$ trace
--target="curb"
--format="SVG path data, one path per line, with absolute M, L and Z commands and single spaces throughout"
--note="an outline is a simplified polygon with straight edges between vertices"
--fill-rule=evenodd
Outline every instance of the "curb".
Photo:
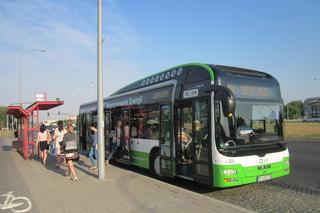
M 287 142 L 294 141 L 301 141 L 316 142 L 320 142 L 320 139 L 303 139 L 295 138 L 292 138 L 284 140 Z

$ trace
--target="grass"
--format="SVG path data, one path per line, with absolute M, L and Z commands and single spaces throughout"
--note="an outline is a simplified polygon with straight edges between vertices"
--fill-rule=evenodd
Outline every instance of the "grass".
M 285 135 L 287 139 L 320 139 L 320 124 L 319 122 L 317 123 L 313 122 L 308 123 L 296 121 L 286 121 L 285 124 Z
M 0 137 L 10 137 L 8 136 L 13 137 L 14 135 L 14 131 L 12 130 L 0 130 Z

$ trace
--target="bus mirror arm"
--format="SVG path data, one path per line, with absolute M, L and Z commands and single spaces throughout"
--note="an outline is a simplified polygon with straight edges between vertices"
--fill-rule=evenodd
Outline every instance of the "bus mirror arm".
M 224 116 L 228 117 L 233 116 L 235 111 L 236 105 L 236 99 L 233 93 L 229 88 L 219 85 L 211 85 L 210 89 L 206 91 L 210 94 L 213 90 L 215 93 L 215 100 L 217 100 L 221 101 L 222 105 L 223 111 Z

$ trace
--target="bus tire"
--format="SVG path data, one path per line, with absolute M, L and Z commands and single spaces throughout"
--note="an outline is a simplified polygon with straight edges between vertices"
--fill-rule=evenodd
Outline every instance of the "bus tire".
M 160 160 L 159 149 L 156 149 L 151 152 L 150 161 L 150 170 L 152 174 L 153 175 L 157 177 L 161 177 L 160 170 Z

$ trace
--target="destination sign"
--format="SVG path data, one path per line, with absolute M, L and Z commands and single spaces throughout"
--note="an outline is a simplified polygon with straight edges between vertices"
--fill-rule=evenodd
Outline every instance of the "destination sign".
M 276 88 L 271 87 L 255 86 L 248 85 L 244 85 L 228 83 L 227 86 L 235 95 L 236 97 L 245 98 L 259 98 L 264 99 L 275 98 L 277 97 L 277 93 L 275 89 Z
M 163 101 L 167 101 L 171 100 L 171 95 L 173 87 L 171 86 L 169 87 L 168 87 L 152 90 L 139 93 L 135 96 L 131 95 L 126 96 L 113 99 L 106 100 L 105 103 L 105 107 L 108 108 L 112 108 L 121 106 L 134 105 L 147 104 L 159 102 Z
M 199 90 L 197 89 L 193 89 L 191 90 L 187 90 L 183 92 L 183 98 L 186 98 L 197 97 L 199 93 Z

